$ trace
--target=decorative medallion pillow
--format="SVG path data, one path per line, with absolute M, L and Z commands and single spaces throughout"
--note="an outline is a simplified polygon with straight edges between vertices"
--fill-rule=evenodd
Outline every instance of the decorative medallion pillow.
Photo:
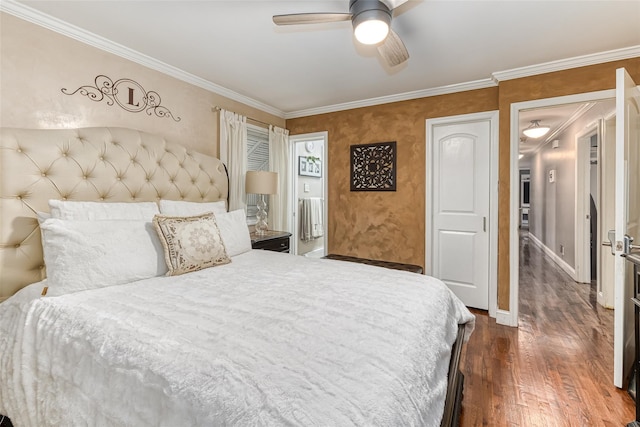
M 178 275 L 224 264 L 231 263 L 213 212 L 202 215 L 187 217 L 176 217 L 161 215 L 156 215 L 153 220 L 154 225 L 164 248 L 164 252 L 168 270 L 167 276 Z

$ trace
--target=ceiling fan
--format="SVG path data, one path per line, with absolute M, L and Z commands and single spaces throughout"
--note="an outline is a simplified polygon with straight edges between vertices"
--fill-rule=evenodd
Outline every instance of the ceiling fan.
M 325 23 L 351 20 L 356 39 L 363 44 L 376 45 L 378 52 L 389 66 L 396 66 L 408 60 L 409 54 L 404 44 L 398 35 L 391 29 L 392 11 L 409 0 L 349 0 L 349 13 L 305 13 L 277 15 L 273 16 L 273 22 L 277 25 L 291 25 Z

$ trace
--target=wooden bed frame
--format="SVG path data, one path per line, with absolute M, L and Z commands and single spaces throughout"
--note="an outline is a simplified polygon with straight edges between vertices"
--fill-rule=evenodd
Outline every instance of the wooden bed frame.
M 191 151 L 180 145 L 170 143 L 159 137 L 131 129 L 102 127 L 77 129 L 47 130 L 0 128 L 0 169 L 3 175 L 0 179 L 0 284 L 0 302 L 28 284 L 42 280 L 46 276 L 36 212 L 48 212 L 48 199 L 119 202 L 142 201 L 155 201 L 161 199 L 209 202 L 228 199 L 228 178 L 225 167 L 219 159 Z M 465 325 L 459 325 L 456 341 L 452 347 L 444 412 L 441 426 L 451 427 L 459 425 L 464 378 L 459 368 Z M 10 426 L 10 421 L 4 417 L 1 427 Z
M 456 340 L 452 348 L 448 374 L 448 384 L 444 410 L 443 417 L 441 423 L 441 427 L 450 427 L 459 426 L 460 422 L 460 417 L 462 410 L 463 391 L 464 381 L 464 376 L 459 368 L 465 332 L 465 325 L 459 325 Z

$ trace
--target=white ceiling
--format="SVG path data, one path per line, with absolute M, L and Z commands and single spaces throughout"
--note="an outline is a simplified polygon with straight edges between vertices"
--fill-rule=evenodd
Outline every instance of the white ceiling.
M 584 114 L 597 105 L 599 110 L 604 115 L 613 111 L 615 107 L 615 100 L 607 100 L 594 103 L 576 103 L 521 111 L 518 118 L 519 122 L 520 136 L 519 153 L 525 156 L 529 156 L 537 151 L 539 147 L 546 144 L 562 135 L 563 131 Z M 547 134 L 540 138 L 535 139 L 527 137 L 521 132 L 530 125 L 532 120 L 540 120 L 540 125 L 549 126 L 550 130 Z
M 273 14 L 304 12 L 348 12 L 348 0 L 336 1 L 63 1 L 42 1 L 23 1 L 18 4 L 49 15 L 263 104 L 284 117 L 295 117 L 303 112 L 356 103 L 375 98 L 428 90 L 480 81 L 485 85 L 492 85 L 493 73 L 640 45 L 640 1 L 438 1 L 430 0 L 410 1 L 397 9 L 392 26 L 404 41 L 411 56 L 408 62 L 389 70 L 376 55 L 375 47 L 361 46 L 354 40 L 349 22 L 276 28 L 271 19 Z M 5 6 L 15 1 L 4 0 Z

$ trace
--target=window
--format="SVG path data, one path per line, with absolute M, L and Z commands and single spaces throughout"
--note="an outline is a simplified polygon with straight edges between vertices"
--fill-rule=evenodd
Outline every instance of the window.
M 260 170 L 269 171 L 269 135 L 267 129 L 251 125 L 247 125 L 247 170 Z M 260 196 L 252 194 L 247 194 L 247 222 L 254 225 L 256 221 L 257 203 Z M 269 206 L 269 199 L 266 195 L 267 210 Z

